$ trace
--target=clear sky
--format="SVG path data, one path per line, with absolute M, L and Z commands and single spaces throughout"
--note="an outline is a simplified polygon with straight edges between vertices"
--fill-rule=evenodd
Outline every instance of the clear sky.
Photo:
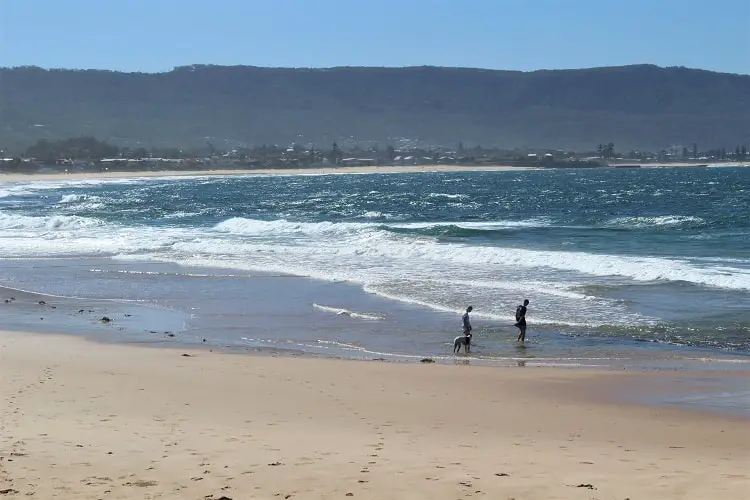
M 92 68 L 154 72 L 191 64 L 247 65 L 295 67 L 436 65 L 525 70 L 652 63 L 664 66 L 678 65 L 750 75 L 750 0 L 321 0 L 0 0 L 0 66 L 35 65 L 50 68 Z

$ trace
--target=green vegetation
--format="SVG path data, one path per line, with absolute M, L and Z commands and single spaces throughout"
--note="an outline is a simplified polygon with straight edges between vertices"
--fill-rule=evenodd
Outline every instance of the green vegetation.
M 402 147 L 397 149 L 390 145 L 384 148 L 373 146 L 365 148 L 359 146 L 341 147 L 335 142 L 328 149 L 315 147 L 266 145 L 219 150 L 210 143 L 195 149 L 180 149 L 167 147 L 137 148 L 113 145 L 89 136 L 52 141 L 42 138 L 26 149 L 20 156 L 8 157 L 4 155 L 0 157 L 0 172 L 33 173 L 42 171 L 77 172 L 138 171 L 265 168 L 283 169 L 332 166 L 413 165 L 505 165 L 544 168 L 588 168 L 611 165 L 621 165 L 625 162 L 644 163 L 675 162 L 696 165 L 704 162 L 745 161 L 749 159 L 746 146 L 737 146 L 734 151 L 727 152 L 725 148 L 700 151 L 694 143 L 692 158 L 686 147 L 649 152 L 633 150 L 626 154 L 617 153 L 613 143 L 599 144 L 594 151 L 528 150 L 474 147 L 467 151 L 460 141 L 456 150 L 443 147 L 436 148 Z
M 113 157 L 119 155 L 120 151 L 118 147 L 99 141 L 92 137 L 79 137 L 56 141 L 50 141 L 43 138 L 27 149 L 24 156 L 30 158 L 34 158 L 45 164 L 55 164 L 58 159 L 81 159 L 97 161 L 109 157 Z
M 32 67 L 0 69 L 0 148 L 19 153 L 38 140 L 93 135 L 107 142 L 134 149 L 158 147 L 205 148 L 209 141 L 220 149 L 265 144 L 313 143 L 328 148 L 333 141 L 376 141 L 386 146 L 399 137 L 416 138 L 430 144 L 456 145 L 462 139 L 467 149 L 477 144 L 496 147 L 534 147 L 588 150 L 604 137 L 622 149 L 657 150 L 674 145 L 708 144 L 733 150 L 736 145 L 750 142 L 750 77 L 681 68 L 662 68 L 644 65 L 576 70 L 521 72 L 436 67 L 380 68 L 282 69 L 249 67 L 189 66 L 158 74 L 126 73 L 107 71 L 48 70 Z M 104 155 L 105 151 L 90 151 L 92 157 Z M 58 154 L 47 150 L 41 156 Z

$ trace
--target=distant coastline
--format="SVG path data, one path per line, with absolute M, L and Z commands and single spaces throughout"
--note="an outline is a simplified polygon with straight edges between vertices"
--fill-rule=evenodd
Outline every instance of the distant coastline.
M 696 142 L 700 150 L 742 147 L 750 122 L 747 105 L 750 76 L 722 73 L 686 68 L 643 65 L 526 72 L 429 66 L 393 68 L 342 67 L 326 69 L 204 65 L 196 64 L 150 74 L 68 69 L 47 70 L 36 67 L 0 68 L 4 101 L 9 105 L 0 130 L 0 147 L 18 151 L 41 139 L 54 140 L 97 132 L 106 141 L 132 147 L 176 146 L 186 150 L 206 148 L 208 141 L 219 148 L 233 149 L 255 145 L 289 147 L 292 143 L 327 148 L 334 140 L 347 152 L 359 146 L 363 155 L 374 145 L 425 151 L 454 147 L 463 140 L 469 156 L 478 145 L 511 149 L 525 145 L 538 149 L 584 151 L 612 140 L 623 155 L 632 150 L 657 152 L 675 147 L 681 158 L 683 145 L 691 153 Z M 671 99 L 654 99 L 659 95 L 670 95 Z
M 539 170 L 543 168 L 502 165 L 483 166 L 471 165 L 466 166 L 456 165 L 419 165 L 415 166 L 358 166 L 344 167 L 298 168 L 215 169 L 139 171 L 133 170 L 89 172 L 38 172 L 26 174 L 18 173 L 0 173 L 0 182 L 13 182 L 76 179 L 106 179 L 152 177 L 229 176 L 234 175 L 312 175 L 335 174 L 404 173 L 435 172 L 489 171 L 514 171 Z M 698 168 L 708 166 L 704 163 L 630 163 L 624 164 L 614 163 L 600 168 L 622 168 L 626 167 L 659 168 L 679 167 L 690 168 Z M 750 166 L 742 162 L 727 162 L 713 165 L 719 165 L 727 167 L 737 167 Z
M 132 170 L 95 172 L 43 172 L 27 174 L 13 173 L 0 173 L 0 181 L 11 182 L 30 180 L 96 179 L 120 178 L 157 177 L 225 176 L 232 175 L 302 175 L 386 173 L 478 171 L 512 171 L 533 170 L 529 167 L 497 166 L 422 165 L 417 166 L 365 166 L 310 168 L 289 168 L 219 169 L 139 171 Z

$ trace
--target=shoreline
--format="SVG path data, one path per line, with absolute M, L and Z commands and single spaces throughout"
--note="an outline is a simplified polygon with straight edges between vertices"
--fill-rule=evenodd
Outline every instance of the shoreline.
M 650 354 L 633 352 L 622 358 L 599 359 L 596 363 L 587 363 L 584 358 L 558 358 L 548 355 L 539 356 L 540 346 L 512 349 L 499 358 L 482 354 L 483 339 L 476 343 L 479 353 L 452 355 L 446 341 L 445 352 L 414 354 L 382 353 L 367 351 L 332 350 L 329 342 L 320 350 L 294 343 L 261 341 L 253 343 L 232 342 L 217 335 L 215 320 L 210 317 L 200 323 L 177 326 L 184 313 L 164 309 L 156 304 L 135 304 L 107 299 L 83 299 L 41 294 L 0 287 L 0 302 L 13 298 L 11 304 L 5 303 L 5 329 L 52 338 L 63 336 L 74 342 L 96 345 L 188 353 L 199 356 L 211 353 L 246 359 L 252 364 L 256 358 L 302 359 L 339 362 L 379 363 L 402 366 L 427 365 L 460 368 L 497 370 L 502 373 L 517 369 L 550 371 L 556 373 L 587 374 L 594 373 L 606 377 L 623 375 L 630 380 L 649 380 L 644 384 L 623 384 L 617 394 L 631 394 L 631 399 L 614 398 L 606 391 L 600 391 L 599 400 L 603 401 L 664 407 L 668 405 L 697 412 L 750 418 L 750 393 L 744 390 L 742 381 L 750 380 L 749 360 L 723 353 L 691 353 L 689 347 L 683 354 L 663 352 L 657 346 Z M 335 314 L 329 327 L 346 330 L 349 319 Z M 301 311 L 291 314 L 306 314 L 310 326 L 321 322 L 311 310 L 308 314 Z M 277 325 L 273 319 L 268 327 L 287 331 L 290 325 Z M 103 323 L 99 320 L 104 316 L 111 318 L 111 322 Z M 264 338 L 262 334 L 251 334 L 253 338 Z M 280 278 L 285 282 L 291 278 Z M 540 339 L 543 344 L 550 341 Z
M 633 404 L 610 397 L 643 385 L 650 375 L 548 368 L 526 369 L 385 363 L 285 357 L 236 356 L 214 352 L 99 344 L 81 338 L 0 331 L 2 442 L 0 446 L 0 487 L 12 498 L 30 495 L 50 499 L 62 491 L 67 498 L 178 496 L 182 498 L 339 498 L 423 498 L 451 500 L 468 496 L 578 499 L 592 490 L 599 498 L 740 498 L 750 483 L 746 468 L 750 453 L 747 419 L 660 405 Z
M 750 368 L 726 372 L 712 368 L 702 369 L 670 370 L 640 368 L 624 369 L 607 366 L 570 366 L 521 364 L 503 365 L 483 364 L 461 356 L 456 356 L 453 362 L 435 361 L 430 357 L 399 360 L 376 357 L 355 358 L 321 354 L 282 348 L 246 348 L 161 341 L 104 341 L 92 335 L 51 331 L 14 330 L 0 328 L 0 354 L 6 346 L 5 338 L 18 343 L 22 338 L 31 342 L 42 342 L 46 339 L 73 347 L 82 352 L 100 349 L 107 349 L 137 352 L 156 351 L 155 357 L 180 356 L 185 358 L 207 356 L 243 363 L 269 359 L 281 362 L 300 360 L 306 363 L 317 363 L 351 367 L 371 365 L 394 366 L 406 370 L 417 369 L 421 366 L 441 370 L 477 370 L 494 378 L 517 372 L 544 373 L 544 380 L 575 381 L 577 387 L 570 387 L 565 396 L 577 403 L 648 409 L 660 409 L 698 416 L 709 416 L 737 421 L 750 421 L 750 414 L 705 407 L 679 404 L 669 400 L 673 389 L 681 384 L 694 384 L 685 393 L 697 394 L 706 383 L 705 378 L 726 376 L 732 379 L 750 379 Z M 537 395 L 554 399 L 560 395 L 540 390 Z
M 363 166 L 341 167 L 305 168 L 211 169 L 189 170 L 131 171 L 88 172 L 58 172 L 25 174 L 17 173 L 0 173 L 0 182 L 18 182 L 26 180 L 64 180 L 142 178 L 169 177 L 222 176 L 266 175 L 313 175 L 336 174 L 353 174 L 445 172 L 480 171 L 516 171 L 537 170 L 530 167 L 496 166 L 425 165 L 424 165 L 417 166 Z
M 6 329 L 44 333 L 64 333 L 106 343 L 147 345 L 153 347 L 206 348 L 239 354 L 282 355 L 337 359 L 378 360 L 409 364 L 427 358 L 441 365 L 461 364 L 502 368 L 516 366 L 565 368 L 563 369 L 644 372 L 743 371 L 750 363 L 749 354 L 659 343 L 630 342 L 623 338 L 616 347 L 601 341 L 601 351 L 590 345 L 571 346 L 562 335 L 548 329 L 537 329 L 523 348 L 514 342 L 515 332 L 504 332 L 492 321 L 479 319 L 477 339 L 472 354 L 453 356 L 451 341 L 455 333 L 450 327 L 455 319 L 453 314 L 420 307 L 367 293 L 355 284 L 331 282 L 297 276 L 242 272 L 225 278 L 213 305 L 171 297 L 169 304 L 161 300 L 164 290 L 149 295 L 103 296 L 96 290 L 110 290 L 126 276 L 149 279 L 153 272 L 176 276 L 191 276 L 194 271 L 176 264 L 154 263 L 143 265 L 132 275 L 121 275 L 120 263 L 76 258 L 71 270 L 93 268 L 101 281 L 87 298 L 22 290 L 17 287 L 0 286 L 0 306 L 4 307 Z M 404 328 L 413 333 L 428 329 L 435 334 L 418 348 L 405 348 L 392 343 L 378 344 L 371 340 L 396 327 Z M 195 296 L 191 291 L 208 285 L 199 280 L 220 280 L 208 272 L 205 278 L 193 277 L 185 293 L 187 297 Z M 375 322 L 350 317 L 352 311 L 364 311 L 386 318 Z M 53 260 L 38 261 L 36 265 L 47 264 L 64 278 L 71 276 Z M 267 318 L 262 324 L 247 329 L 248 319 L 260 316 Z M 240 303 L 246 308 L 240 317 L 233 312 Z M 141 285 L 130 283 L 125 287 L 142 290 Z M 106 315 L 112 322 L 103 323 L 99 320 Z M 271 308 L 284 312 L 268 315 Z M 298 292 L 290 295 L 287 291 L 290 286 Z M 100 273 L 111 266 L 113 273 Z M 252 299 L 263 295 L 263 300 Z
M 535 167 L 500 165 L 410 165 L 408 166 L 363 166 L 308 168 L 276 168 L 214 169 L 188 170 L 82 172 L 46 172 L 25 174 L 21 173 L 0 173 L 0 182 L 17 182 L 43 180 L 127 179 L 136 178 L 226 176 L 269 175 L 315 175 L 338 174 L 375 174 L 445 172 L 464 172 L 475 171 L 490 172 L 546 170 L 542 167 Z M 583 170 L 632 167 L 636 168 L 696 168 L 709 166 L 734 167 L 748 167 L 747 163 L 739 162 L 713 164 L 709 163 L 621 163 L 598 167 L 588 168 Z M 573 168 L 550 168 L 549 170 L 580 170 Z

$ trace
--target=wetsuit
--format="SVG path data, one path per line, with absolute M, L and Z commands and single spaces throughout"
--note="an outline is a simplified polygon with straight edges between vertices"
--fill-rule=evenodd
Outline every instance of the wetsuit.
M 462 316 L 462 323 L 463 333 L 467 340 L 467 345 L 470 345 L 472 335 L 471 330 L 472 332 L 472 327 L 470 323 L 469 313 L 467 310 Z
M 528 308 L 524 305 L 519 305 L 517 309 L 516 314 L 517 321 L 514 325 L 519 328 L 520 332 L 518 340 L 525 341 L 526 321 L 525 316 Z

